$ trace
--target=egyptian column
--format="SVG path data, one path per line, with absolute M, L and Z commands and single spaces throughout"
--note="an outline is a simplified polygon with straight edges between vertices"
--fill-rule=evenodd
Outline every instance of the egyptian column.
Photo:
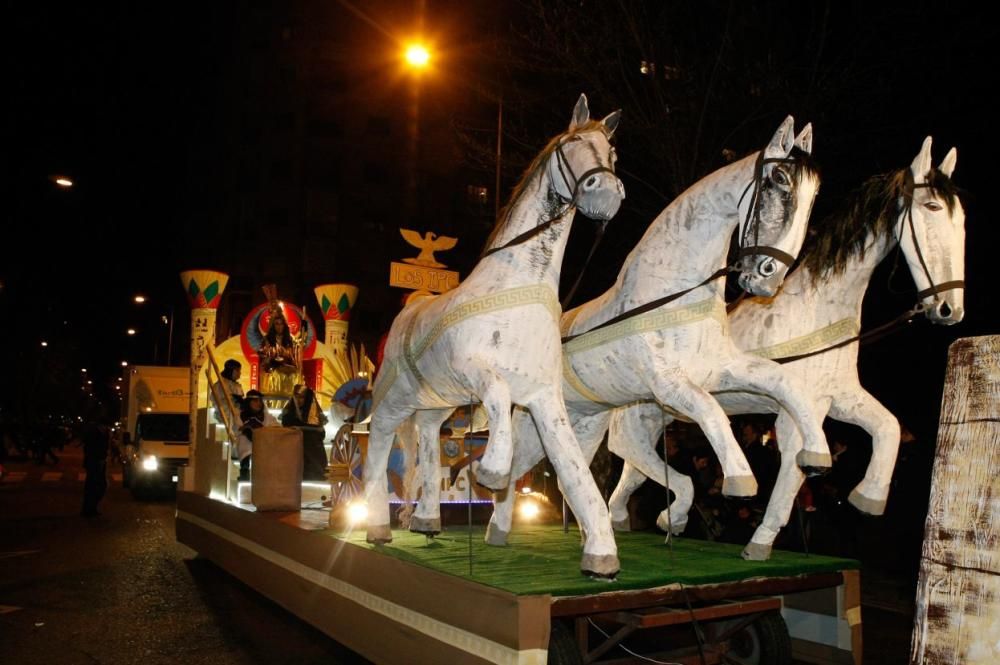
M 216 324 L 216 311 L 229 278 L 227 274 L 210 270 L 191 270 L 180 273 L 180 277 L 191 307 L 190 402 L 190 415 L 189 436 L 190 446 L 188 467 L 183 475 L 183 491 L 193 491 L 195 484 L 195 463 L 198 438 L 198 419 L 199 409 L 207 408 L 207 379 L 204 374 L 204 369 L 208 360 L 207 347 L 215 344 Z
M 341 358 L 347 358 L 347 341 L 351 309 L 356 301 L 358 293 L 358 288 L 350 284 L 324 284 L 313 289 L 323 313 L 325 324 L 325 343 L 331 350 L 333 354 Z

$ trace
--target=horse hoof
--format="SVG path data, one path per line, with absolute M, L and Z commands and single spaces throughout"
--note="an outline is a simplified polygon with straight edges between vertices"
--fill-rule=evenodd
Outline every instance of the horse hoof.
M 477 483 L 487 488 L 495 491 L 499 491 L 507 489 L 510 483 L 510 476 L 509 472 L 491 471 L 479 466 L 475 473 Z
M 389 524 L 383 525 L 369 525 L 366 532 L 366 542 L 379 545 L 384 544 L 391 543 L 393 539 L 392 533 Z
M 409 531 L 430 536 L 435 536 L 441 532 L 441 522 L 440 518 L 425 518 L 414 516 L 410 518 Z
M 672 521 L 668 524 L 665 518 L 662 515 L 657 517 L 656 525 L 660 530 L 676 536 L 681 534 L 686 529 L 687 519 Z
M 620 563 L 616 554 L 598 555 L 584 553 L 581 562 L 581 570 L 582 574 L 598 579 L 613 580 L 616 576 L 620 569 Z
M 488 525 L 485 538 L 485 543 L 488 545 L 501 547 L 502 546 L 506 546 L 509 532 L 503 530 L 498 527 L 491 521 Z
M 612 520 L 612 527 L 614 531 L 622 532 L 626 532 L 630 531 L 630 518 L 626 518 L 622 520 Z
M 749 542 L 742 552 L 741 555 L 744 560 L 759 561 L 765 561 L 769 559 L 772 551 L 772 545 Z
M 819 453 L 803 449 L 796 455 L 796 463 L 804 474 L 808 477 L 814 477 L 828 473 L 832 464 L 832 460 L 829 453 Z
M 879 500 L 866 497 L 856 488 L 849 495 L 848 500 L 853 506 L 863 513 L 875 516 L 879 516 L 884 514 L 887 503 L 885 499 Z
M 746 497 L 751 497 L 757 494 L 757 480 L 751 475 L 745 476 L 728 476 L 724 478 L 722 489 L 722 495 L 735 498 Z

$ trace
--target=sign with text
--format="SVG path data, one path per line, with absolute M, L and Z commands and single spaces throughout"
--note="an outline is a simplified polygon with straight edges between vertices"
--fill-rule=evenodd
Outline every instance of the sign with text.
M 435 293 L 443 293 L 457 287 L 459 283 L 459 272 L 392 261 L 390 265 L 390 286 L 398 287 L 415 290 L 423 290 Z

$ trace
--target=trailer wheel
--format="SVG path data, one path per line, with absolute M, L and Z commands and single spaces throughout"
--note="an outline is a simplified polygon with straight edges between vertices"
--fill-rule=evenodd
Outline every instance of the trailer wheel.
M 785 623 L 779 612 L 768 612 L 763 614 L 755 621 L 729 637 L 729 649 L 725 655 L 725 662 L 737 665 L 791 665 L 791 640 Z
M 571 625 L 561 621 L 552 621 L 548 650 L 548 664 L 553 665 L 582 665 L 583 661 Z

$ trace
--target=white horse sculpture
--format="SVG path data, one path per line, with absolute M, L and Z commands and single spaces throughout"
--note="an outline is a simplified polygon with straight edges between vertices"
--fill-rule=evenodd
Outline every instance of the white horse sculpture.
M 739 228 L 741 287 L 756 294 L 772 294 L 800 249 L 819 180 L 815 171 L 806 163 L 813 137 L 810 125 L 795 139 L 793 118 L 787 117 L 763 150 L 706 176 L 675 200 L 656 218 L 625 263 L 614 286 L 598 298 L 563 315 L 563 389 L 569 415 L 586 460 L 592 459 L 607 427 L 612 408 L 649 398 L 701 424 L 722 462 L 726 474 L 724 493 L 744 497 L 756 493 L 756 482 L 721 410 L 709 390 L 749 390 L 771 394 L 795 414 L 808 443 L 799 460 L 806 467 L 829 467 L 830 457 L 824 436 L 797 381 L 788 379 L 777 364 L 740 352 L 730 340 L 721 280 L 733 230 Z M 526 414 L 515 412 L 514 457 L 505 470 L 517 478 L 543 458 L 535 430 Z M 514 493 L 500 494 L 487 535 L 488 543 L 504 544 L 511 525 Z M 648 460 L 657 460 L 656 452 L 641 453 Z
M 486 253 L 465 281 L 453 291 L 409 305 L 394 320 L 387 343 L 384 364 L 375 381 L 368 453 L 363 474 L 369 511 L 367 541 L 379 543 L 391 542 L 386 481 L 387 462 L 395 430 L 413 414 L 423 451 L 433 451 L 422 467 L 439 469 L 438 444 L 440 426 L 457 406 L 481 400 L 492 424 L 488 446 L 511 447 L 510 413 L 513 404 L 529 409 L 540 425 L 545 447 L 567 492 L 567 499 L 589 531 L 580 568 L 587 574 L 612 577 L 620 567 L 606 508 L 569 427 L 560 387 L 561 353 L 558 322 L 561 311 L 557 296 L 561 265 L 575 209 L 594 219 L 607 221 L 618 211 L 625 188 L 614 173 L 616 155 L 610 141 L 621 115 L 616 111 L 600 121 L 591 121 L 585 96 L 580 95 L 569 129 L 552 140 L 528 169 L 487 243 Z M 426 517 L 418 510 L 410 527 L 425 532 L 440 531 L 440 520 Z
M 936 171 L 932 169 L 930 136 L 909 168 L 869 179 L 844 213 L 821 225 L 804 250 L 801 267 L 794 271 L 774 300 L 755 299 L 742 302 L 729 317 L 733 338 L 738 346 L 765 358 L 788 358 L 785 368 L 809 386 L 814 413 L 819 420 L 829 416 L 861 427 L 873 437 L 873 453 L 865 477 L 851 493 L 848 501 L 867 514 L 883 514 L 900 440 L 900 428 L 895 417 L 860 385 L 857 370 L 858 342 L 863 297 L 875 267 L 899 244 L 917 287 L 920 307 L 932 322 L 950 325 L 963 319 L 964 271 L 964 212 L 951 181 L 958 154 L 952 148 Z M 803 476 L 793 461 L 802 441 L 787 412 L 765 396 L 743 393 L 715 395 L 728 413 L 779 413 L 776 430 L 781 459 L 780 472 L 763 520 L 743 552 L 744 559 L 767 560 L 778 531 L 786 524 Z M 619 410 L 612 421 L 608 445 L 614 450 L 639 446 L 652 451 L 665 421 L 658 406 L 642 404 Z M 648 477 L 664 484 L 663 462 L 651 474 L 626 461 L 620 481 L 609 503 L 613 521 L 627 521 L 627 498 Z M 669 518 L 674 531 L 682 530 L 694 496 L 690 479 L 670 469 L 669 486 L 678 498 L 656 521 L 666 531 Z

